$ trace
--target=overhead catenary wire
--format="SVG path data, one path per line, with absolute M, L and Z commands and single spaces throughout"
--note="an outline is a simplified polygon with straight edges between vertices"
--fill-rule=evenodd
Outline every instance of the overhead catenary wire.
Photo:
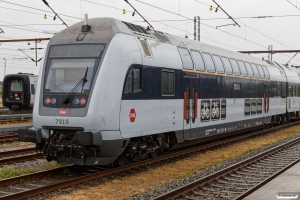
M 27 8 L 41 11 L 49 13 L 50 13 L 54 14 L 52 12 L 45 10 L 32 7 L 22 5 L 14 3 L 9 2 L 2 0 L 0 0 L 0 2 L 3 2 L 9 4 L 16 5 L 18 6 Z M 59 13 L 58 13 L 59 15 L 67 17 L 76 19 L 80 20 L 82 19 L 72 16 L 67 15 Z

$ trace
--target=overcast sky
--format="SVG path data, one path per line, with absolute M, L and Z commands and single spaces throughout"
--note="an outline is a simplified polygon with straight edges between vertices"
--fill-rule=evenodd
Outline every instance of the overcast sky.
M 183 37 L 188 34 L 189 39 L 193 39 L 194 26 L 193 21 L 194 16 L 200 16 L 201 20 L 200 33 L 202 42 L 214 45 L 235 51 L 246 50 L 267 50 L 268 45 L 273 45 L 273 50 L 281 50 L 300 49 L 299 45 L 300 25 L 300 1 L 294 0 L 215 0 L 241 27 L 237 26 L 233 26 L 234 22 L 228 18 L 219 8 L 217 13 L 215 12 L 216 4 L 211 0 L 128 0 L 152 25 L 155 29 Z M 50 9 L 44 4 L 42 0 L 0 0 L 0 27 L 5 33 L 0 34 L 0 40 L 9 39 L 38 38 L 43 38 L 52 37 L 54 33 L 62 30 L 67 27 L 62 24 L 59 19 L 53 20 L 54 15 Z M 125 21 L 146 26 L 147 24 L 136 14 L 133 18 L 132 14 L 133 9 L 123 0 L 46 0 L 55 12 L 59 13 L 60 17 L 70 26 L 75 23 L 80 21 L 85 12 L 90 18 L 103 17 L 112 17 Z M 35 59 L 35 54 L 33 50 L 29 50 L 29 48 L 34 48 L 34 42 L 20 42 L 16 43 L 0 43 L 0 81 L 4 76 L 4 57 L 6 60 L 6 74 L 21 72 L 38 74 L 41 62 L 36 66 L 25 54 L 17 49 L 22 49 L 30 57 Z M 283 63 L 287 63 L 294 55 L 294 52 L 290 54 L 273 54 L 273 60 Z M 47 45 L 47 41 L 38 42 L 38 48 L 44 48 L 38 51 L 38 59 L 43 57 L 44 49 Z M 289 64 L 296 65 L 300 65 L 300 55 L 296 55 Z M 255 56 L 260 58 L 264 57 L 267 58 L 267 54 L 256 54 Z M 214 10 L 209 12 L 209 6 L 213 6 Z M 256 18 L 262 16 L 273 16 L 266 18 Z M 123 15 L 123 8 L 127 13 Z M 46 13 L 47 19 L 43 19 Z M 222 26 L 217 29 L 216 26 Z

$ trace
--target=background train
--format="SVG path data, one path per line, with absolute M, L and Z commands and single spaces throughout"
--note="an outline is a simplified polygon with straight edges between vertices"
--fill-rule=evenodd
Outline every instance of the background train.
M 154 30 L 146 29 L 141 26 L 110 18 L 95 18 L 89 20 L 89 25 L 80 22 L 56 34 L 48 44 L 38 79 L 33 116 L 34 130 L 20 130 L 19 141 L 36 141 L 37 149 L 42 150 L 48 160 L 81 165 L 103 165 L 115 162 L 120 165 L 125 164 L 127 160 L 142 156 L 156 156 L 159 151 L 176 148 L 201 142 L 214 138 L 279 124 L 299 117 L 300 78 L 298 69 L 287 67 L 271 61 L 265 61 L 246 55 Z
M 19 74 L 14 74 L 6 75 L 3 80 L 3 84 L 2 97 L 3 106 L 9 108 L 9 114 L 31 113 L 33 108 L 36 87 L 38 78 L 37 75 L 25 73 L 17 73 Z

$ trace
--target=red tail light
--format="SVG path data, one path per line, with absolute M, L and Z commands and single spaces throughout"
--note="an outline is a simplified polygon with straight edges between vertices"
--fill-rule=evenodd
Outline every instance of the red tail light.
M 86 103 L 86 99 L 85 98 L 81 98 L 80 100 L 80 104 L 84 105 Z
M 51 100 L 50 98 L 46 98 L 45 101 L 46 104 L 50 104 Z

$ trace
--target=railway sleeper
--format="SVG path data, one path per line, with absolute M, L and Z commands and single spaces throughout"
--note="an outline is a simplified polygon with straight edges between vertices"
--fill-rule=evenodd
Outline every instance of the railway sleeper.
M 237 186 L 232 187 L 234 186 L 226 186 L 218 184 L 212 184 L 210 185 L 211 187 L 222 188 L 236 189 L 241 190 L 247 190 L 250 188 L 235 187 Z
M 228 182 L 220 180 L 217 182 L 230 185 L 239 185 L 248 186 L 252 186 L 255 184 L 250 184 L 236 183 Z
M 246 180 L 245 179 L 243 180 L 236 179 L 228 178 L 223 178 L 226 180 L 238 182 L 250 182 L 257 183 L 261 181 Z

